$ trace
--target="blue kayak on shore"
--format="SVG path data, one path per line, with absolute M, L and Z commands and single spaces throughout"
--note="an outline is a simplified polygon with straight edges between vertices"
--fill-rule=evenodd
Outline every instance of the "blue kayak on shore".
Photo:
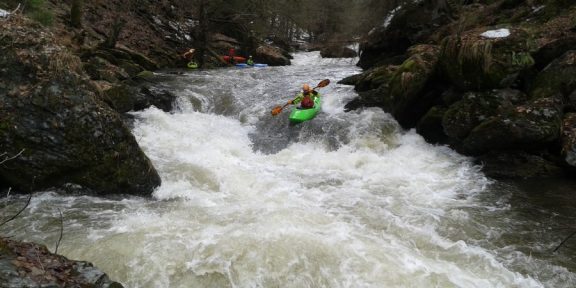
M 268 64 L 258 63 L 253 64 L 255 65 L 249 65 L 245 63 L 238 63 L 234 65 L 239 68 L 245 68 L 262 67 L 268 67 Z

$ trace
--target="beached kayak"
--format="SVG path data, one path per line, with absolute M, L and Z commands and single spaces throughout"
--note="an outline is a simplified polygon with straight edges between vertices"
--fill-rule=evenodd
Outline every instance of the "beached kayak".
M 315 97 L 314 102 L 315 104 L 313 108 L 305 109 L 301 109 L 297 107 L 293 108 L 290 114 L 289 119 L 291 123 L 299 123 L 313 119 L 320 110 L 321 108 L 321 98 L 319 93 L 318 96 Z
M 269 64 L 256 63 L 252 65 L 251 65 L 244 63 L 239 63 L 235 64 L 236 67 L 243 68 L 261 67 L 267 67 L 268 65 Z
M 244 57 L 238 56 L 234 56 L 234 62 L 237 63 L 244 63 L 246 62 L 246 58 Z M 227 62 L 229 62 L 230 56 L 226 55 L 221 57 L 223 58 L 223 60 Z

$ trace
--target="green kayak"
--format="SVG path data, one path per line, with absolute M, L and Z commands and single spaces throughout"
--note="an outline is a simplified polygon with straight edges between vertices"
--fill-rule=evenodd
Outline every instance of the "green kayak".
M 305 109 L 301 109 L 297 107 L 293 108 L 290 114 L 289 119 L 291 123 L 299 123 L 313 119 L 320 110 L 321 108 L 321 98 L 319 93 L 318 95 L 314 100 L 315 104 L 313 108 Z

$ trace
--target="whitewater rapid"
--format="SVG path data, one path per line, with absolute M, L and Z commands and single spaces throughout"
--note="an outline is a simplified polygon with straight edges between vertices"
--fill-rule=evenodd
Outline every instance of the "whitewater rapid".
M 504 234 L 516 232 L 505 222 L 523 221 L 512 210 L 500 187 L 485 177 L 469 158 L 460 155 L 446 147 L 428 144 L 413 131 L 402 130 L 391 116 L 376 107 L 345 113 L 342 107 L 356 95 L 352 87 L 336 84 L 339 79 L 361 72 L 354 66 L 355 60 L 325 60 L 313 52 L 296 54 L 292 66 L 242 69 L 235 68 L 187 72 L 182 75 L 164 74 L 168 79 L 163 85 L 170 88 L 178 97 L 176 109 L 169 113 L 154 108 L 132 113 L 135 118 L 133 133 L 161 176 L 163 185 L 156 189 L 152 199 L 129 197 L 124 199 L 63 196 L 54 191 L 36 194 L 27 213 L 12 224 L 9 232 L 19 238 L 54 245 L 57 207 L 65 214 L 66 234 L 59 250 L 67 257 L 91 262 L 127 287 L 572 287 L 576 281 L 574 273 L 553 259 L 532 257 L 521 239 L 515 247 Z M 315 84 L 326 77 L 333 82 L 320 90 L 324 97 L 322 112 L 315 120 L 298 125 L 289 125 L 286 111 L 274 118 L 269 111 L 276 105 L 282 105 L 297 93 L 303 83 Z

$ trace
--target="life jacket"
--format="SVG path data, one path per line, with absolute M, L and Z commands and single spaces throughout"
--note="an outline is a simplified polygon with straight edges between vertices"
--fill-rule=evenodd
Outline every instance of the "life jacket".
M 300 106 L 307 109 L 309 108 L 313 108 L 314 106 L 314 102 L 310 96 L 311 95 L 305 95 L 301 102 Z

